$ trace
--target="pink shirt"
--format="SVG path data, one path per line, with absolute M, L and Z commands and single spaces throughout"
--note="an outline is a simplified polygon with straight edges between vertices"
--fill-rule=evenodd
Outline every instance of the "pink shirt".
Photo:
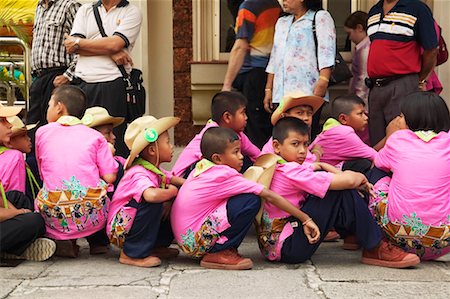
M 193 238 L 194 234 L 199 230 L 207 218 L 211 219 L 213 231 L 220 233 L 230 227 L 227 216 L 227 212 L 226 205 L 229 198 L 233 196 L 245 193 L 253 193 L 259 195 L 265 187 L 246 179 L 237 171 L 226 165 L 214 165 L 196 177 L 192 173 L 180 189 L 171 210 L 171 222 L 174 235 L 177 242 L 181 247 L 186 246 L 191 248 L 198 247 Z M 215 242 L 221 244 L 227 240 L 226 237 L 219 237 Z
M 15 190 L 25 193 L 26 177 L 25 163 L 23 155 L 19 150 L 9 149 L 0 154 L 0 180 L 4 188 L 5 192 Z
M 122 239 L 124 241 L 126 232 L 127 234 L 132 226 L 136 213 L 136 209 L 132 207 L 126 207 L 127 204 L 134 199 L 138 204 L 143 200 L 142 197 L 144 191 L 149 188 L 160 188 L 161 184 L 161 177 L 139 165 L 135 165 L 125 172 L 125 173 L 117 187 L 109 207 L 106 231 L 110 238 Z M 167 177 L 168 180 L 170 176 L 165 170 L 160 169 Z M 118 228 L 120 225 L 121 229 Z
M 338 125 L 327 130 L 318 135 L 309 148 L 311 149 L 315 144 L 319 144 L 322 148 L 324 153 L 320 160 L 321 161 L 332 165 L 336 165 L 343 161 L 347 161 L 362 158 L 366 158 L 373 161 L 378 152 L 366 144 L 359 138 L 352 127 L 344 125 Z
M 290 162 L 283 164 L 277 164 L 270 188 L 273 191 L 283 197 L 295 206 L 301 208 L 305 201 L 306 195 L 311 194 L 323 198 L 326 194 L 330 186 L 333 177 L 332 173 L 321 171 L 315 172 L 311 166 L 301 165 L 295 162 Z M 279 260 L 281 257 L 281 250 L 285 239 L 292 235 L 294 230 L 290 223 L 287 223 L 280 234 L 272 236 L 273 240 L 265 246 L 267 250 L 262 250 L 265 257 L 270 260 Z M 283 211 L 266 201 L 264 203 L 264 211 L 262 219 L 262 226 L 270 229 L 274 219 L 286 218 L 290 216 L 287 212 Z
M 199 134 L 196 135 L 189 143 L 182 152 L 176 162 L 172 170 L 173 175 L 181 177 L 186 169 L 194 163 L 202 159 L 200 148 L 200 144 L 202 137 L 204 133 L 208 128 L 220 126 L 216 122 L 210 121 L 206 125 Z M 243 132 L 238 133 L 241 143 L 241 151 L 244 156 L 248 156 L 253 162 L 260 154 L 260 150 L 253 144 Z
M 98 186 L 100 179 L 103 175 L 117 173 L 118 165 L 114 159 L 105 138 L 97 131 L 83 125 L 66 126 L 55 122 L 46 125 L 38 129 L 36 133 L 36 156 L 43 185 L 49 190 L 60 190 L 65 188 L 65 183 L 62 181 L 70 182 L 73 176 L 79 181 L 80 185 L 87 187 L 94 187 Z
M 409 130 L 402 130 L 396 132 L 388 138 L 385 146 L 378 154 L 375 160 L 375 166 L 384 170 L 393 172 L 392 179 L 389 186 L 388 200 L 389 204 L 388 217 L 393 221 L 405 221 L 414 217 L 413 212 L 426 225 L 450 224 L 450 137 L 448 133 L 442 132 L 428 142 L 423 141 L 413 132 Z
M 268 141 L 263 147 L 260 155 L 268 154 L 269 153 L 273 154 L 275 153 L 273 147 L 273 137 L 271 137 Z M 304 164 L 311 164 L 315 162 L 316 162 L 317 157 L 308 150 L 307 153 L 306 157 L 304 161 Z

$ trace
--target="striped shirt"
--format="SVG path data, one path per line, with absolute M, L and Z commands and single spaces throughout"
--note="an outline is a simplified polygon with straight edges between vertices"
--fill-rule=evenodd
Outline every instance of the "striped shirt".
M 76 62 L 75 56 L 67 53 L 63 43 L 65 33 L 70 34 L 73 22 L 77 11 L 81 4 L 74 0 L 49 0 L 47 9 L 45 4 L 45 0 L 40 0 L 37 5 L 33 31 L 33 39 L 31 57 L 31 67 L 32 71 L 38 71 L 58 67 L 68 67 L 65 73 L 70 80 L 73 78 Z
M 421 69 L 421 47 L 427 50 L 436 48 L 438 44 L 434 27 L 434 22 L 432 14 L 429 8 L 425 4 L 418 0 L 400 0 L 385 16 L 383 12 L 383 0 L 382 0 L 372 7 L 369 13 L 367 32 L 371 41 L 367 68 L 369 77 L 374 78 L 378 78 L 415 73 L 419 73 Z

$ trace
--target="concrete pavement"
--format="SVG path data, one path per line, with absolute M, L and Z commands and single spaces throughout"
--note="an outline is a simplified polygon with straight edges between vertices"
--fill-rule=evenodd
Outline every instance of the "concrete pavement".
M 303 264 L 291 265 L 266 262 L 260 255 L 254 235 L 249 234 L 240 248 L 240 253 L 253 259 L 255 265 L 253 270 L 245 271 L 232 271 L 210 270 L 201 268 L 198 262 L 189 258 L 182 254 L 177 258 L 163 263 L 160 267 L 147 269 L 122 265 L 118 263 L 119 250 L 113 247 L 106 256 L 90 256 L 87 243 L 83 240 L 78 241 L 82 248 L 80 255 L 77 259 L 66 259 L 54 257 L 47 262 L 24 262 L 14 268 L 0 268 L 0 298 L 130 298 L 311 298 L 378 298 L 382 297 L 397 298 L 413 297 L 448 298 L 450 293 L 450 255 L 441 259 L 444 261 L 424 262 L 415 268 L 399 270 L 363 265 L 359 263 L 360 251 L 353 252 L 341 250 L 341 242 L 322 244 L 311 260 Z

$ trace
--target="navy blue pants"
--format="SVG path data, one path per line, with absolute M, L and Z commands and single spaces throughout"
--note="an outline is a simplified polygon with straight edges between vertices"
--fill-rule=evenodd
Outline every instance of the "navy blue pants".
M 392 176 L 392 173 L 387 173 L 383 171 L 376 167 L 374 167 L 368 172 L 367 177 L 369 182 L 373 184 L 374 184 L 380 180 L 382 178 L 386 176 Z
M 137 212 L 132 226 L 130 231 L 127 235 L 124 243 L 123 250 L 126 255 L 132 258 L 144 258 L 150 256 L 153 249 L 157 247 L 168 247 L 174 238 L 169 219 L 161 220 L 163 209 L 163 203 L 148 203 L 144 199 L 138 204 L 134 199 L 127 205 L 137 208 Z
M 343 171 L 348 170 L 350 170 L 361 173 L 368 177 L 368 173 L 370 170 L 372 166 L 372 161 L 369 161 L 371 160 L 364 158 L 360 158 L 362 159 L 357 159 L 349 161 L 344 162 L 343 165 L 342 169 Z
M 25 250 L 28 247 L 38 238 L 44 236 L 45 232 L 45 224 L 43 219 L 39 213 L 24 213 L 16 216 L 10 219 L 0 222 L 0 252 L 5 252 L 16 255 L 21 255 Z M 29 198 L 19 191 L 10 191 L 5 193 L 7 198 L 17 209 L 25 208 L 33 211 L 33 207 Z
M 298 219 L 291 217 L 289 221 L 298 223 L 298 226 L 294 228 L 293 234 L 285 240 L 281 252 L 281 261 L 288 263 L 299 263 L 303 262 L 311 257 L 317 249 L 325 237 L 330 228 L 334 227 L 341 236 L 356 235 L 359 243 L 364 249 L 371 249 L 376 247 L 382 239 L 382 232 L 370 213 L 364 199 L 354 190 L 346 190 L 342 191 L 329 191 L 323 199 L 309 195 L 301 210 L 309 215 L 320 229 L 321 235 L 320 241 L 315 244 L 310 244 L 305 235 L 301 224 Z
M 227 203 L 227 213 L 228 221 L 231 226 L 220 234 L 222 236 L 226 236 L 228 240 L 222 244 L 215 244 L 210 250 L 211 253 L 218 252 L 226 249 L 233 248 L 237 249 L 239 247 L 253 223 L 256 215 L 260 208 L 260 199 L 257 195 L 251 194 L 242 194 L 230 198 Z

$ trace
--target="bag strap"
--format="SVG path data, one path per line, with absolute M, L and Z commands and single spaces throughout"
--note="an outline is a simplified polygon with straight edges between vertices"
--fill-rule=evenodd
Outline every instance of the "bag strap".
M 318 70 L 319 68 L 318 51 L 318 41 L 316 27 L 316 15 L 319 10 L 316 10 L 313 17 L 312 28 L 313 34 L 315 46 L 316 57 L 317 65 Z
M 8 209 L 8 203 L 4 189 L 3 185 L 2 184 L 0 180 L 0 191 L 3 201 L 3 207 L 6 209 Z
M 99 1 L 93 4 L 93 10 L 96 22 L 99 29 L 100 33 L 102 36 L 103 37 L 108 37 L 104 29 L 101 18 L 98 8 L 101 6 L 102 2 L 100 1 Z M 129 81 L 129 76 L 125 69 L 123 65 L 117 65 L 117 66 L 125 80 L 128 81 Z M 129 86 L 131 86 L 131 82 L 127 82 L 129 83 Z

